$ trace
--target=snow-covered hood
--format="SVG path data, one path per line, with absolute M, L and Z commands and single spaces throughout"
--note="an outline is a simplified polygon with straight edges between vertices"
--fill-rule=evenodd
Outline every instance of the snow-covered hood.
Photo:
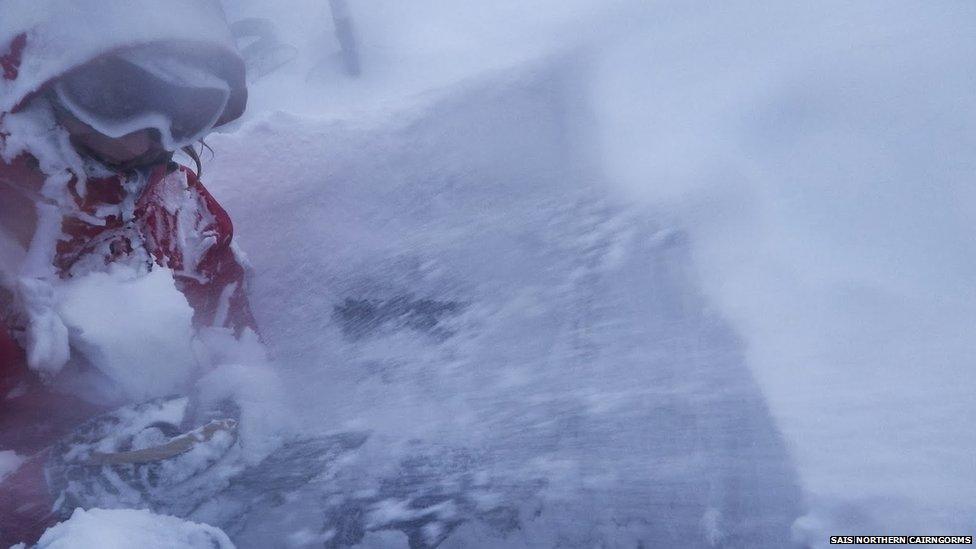
M 243 62 L 238 53 L 218 0 L 46 0 L 0 0 L 0 112 L 15 112 L 57 77 L 98 57 L 121 49 L 158 43 L 162 47 L 177 46 L 218 58 L 221 75 L 231 83 L 232 95 L 218 125 L 228 122 L 240 116 L 246 103 Z

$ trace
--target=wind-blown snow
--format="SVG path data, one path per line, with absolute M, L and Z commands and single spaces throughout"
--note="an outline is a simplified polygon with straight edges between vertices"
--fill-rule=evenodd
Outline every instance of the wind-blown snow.
M 278 23 L 281 40 L 300 46 L 302 57 L 254 86 L 250 127 L 231 139 L 260 142 L 245 159 L 228 140 L 217 139 L 216 183 L 236 214 L 243 244 L 252 250 L 259 273 L 307 248 L 309 236 L 286 221 L 287 211 L 235 197 L 233 188 L 266 167 L 261 186 L 273 186 L 292 211 L 319 212 L 314 239 L 324 243 L 313 255 L 337 270 L 350 271 L 348 246 L 368 255 L 377 251 L 441 245 L 457 234 L 444 231 L 443 219 L 467 192 L 484 207 L 465 211 L 471 224 L 486 227 L 468 241 L 482 251 L 484 278 L 507 260 L 505 248 L 480 243 L 512 217 L 495 214 L 531 201 L 535 183 L 486 195 L 480 189 L 498 180 L 495 136 L 473 125 L 441 141 L 424 185 L 401 186 L 400 169 L 423 173 L 423 165 L 397 165 L 388 144 L 402 137 L 403 111 L 445 116 L 431 101 L 453 87 L 492 90 L 503 84 L 483 75 L 500 67 L 523 65 L 528 72 L 545 70 L 525 61 L 551 51 L 580 53 L 583 63 L 571 71 L 589 94 L 591 110 L 568 110 L 559 123 L 569 138 L 590 137 L 594 162 L 623 199 L 639 202 L 663 222 L 686 229 L 703 290 L 743 338 L 747 356 L 797 461 L 811 512 L 795 526 L 800 540 L 819 546 L 835 531 L 927 531 L 956 534 L 973 523 L 974 440 L 966 418 L 973 416 L 973 259 L 972 128 L 972 6 L 965 3 L 867 2 L 784 2 L 762 6 L 745 2 L 495 3 L 477 8 L 450 2 L 362 1 L 351 6 L 361 39 L 364 76 L 347 80 L 338 69 L 324 3 L 300 2 L 273 12 L 245 0 L 228 3 L 234 16 L 263 15 Z M 323 352 L 303 324 L 296 323 L 271 336 L 303 357 Z M 329 314 L 300 290 L 293 302 L 278 303 L 298 318 Z M 408 229 L 400 226 L 413 201 L 429 208 L 430 221 Z M 472 165 L 464 172 L 445 172 L 437 161 L 442 155 L 469 155 Z M 323 266 L 302 256 L 297 266 L 307 281 L 321 275 Z M 513 388 L 532 383 L 515 365 L 507 375 Z M 317 131 L 308 118 L 355 121 L 348 128 L 323 121 Z M 331 159 L 313 170 L 303 158 L 310 154 Z M 367 214 L 374 200 L 399 205 Z M 419 262 L 418 274 L 444 266 Z M 382 344 L 373 363 L 384 373 Z M 357 127 L 382 128 L 363 138 Z M 350 177 L 360 187 L 340 192 Z M 265 114 L 278 108 L 300 117 Z M 352 382 L 334 379 L 341 394 Z M 474 101 L 457 109 L 481 109 Z M 273 242 L 278 252 L 261 254 Z
M 354 455 L 326 470 L 323 480 L 260 520 L 225 528 L 242 547 L 267 545 L 291 530 L 329 537 L 329 546 L 350 547 L 376 538 L 369 531 L 402 531 L 412 547 L 530 547 L 607 542 L 613 544 L 661 543 L 703 548 L 715 543 L 788 546 L 792 521 L 802 513 L 793 468 L 742 357 L 739 340 L 700 297 L 684 234 L 624 205 L 609 193 L 586 155 L 586 136 L 566 124 L 584 108 L 574 76 L 575 63 L 550 61 L 493 74 L 422 99 L 418 108 L 395 117 L 340 123 L 271 112 L 210 141 L 218 152 L 208 181 L 237 219 L 237 235 L 255 267 L 251 296 L 260 325 L 281 370 L 290 399 L 299 404 L 303 434 L 364 430 L 370 438 Z M 247 179 L 275 182 L 256 186 L 240 183 Z

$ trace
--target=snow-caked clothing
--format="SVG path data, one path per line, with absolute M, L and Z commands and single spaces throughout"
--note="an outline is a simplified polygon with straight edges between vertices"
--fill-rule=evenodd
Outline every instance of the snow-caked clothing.
M 53 258 L 58 277 L 68 278 L 121 264 L 143 269 L 167 268 L 173 271 L 175 282 L 194 311 L 193 323 L 197 327 L 225 327 L 237 333 L 256 328 L 246 297 L 245 270 L 232 242 L 233 231 L 230 218 L 189 169 L 173 164 L 157 167 L 145 175 L 118 176 L 88 181 L 86 196 L 79 195 L 76 182 L 67 186 L 76 208 L 64 214 L 61 223 L 62 234 Z M 27 328 L 0 322 L 0 448 L 29 454 L 40 450 L 101 409 L 66 395 L 52 395 L 27 368 L 25 353 L 14 337 Z M 0 531 L 16 529 L 17 535 L 39 535 L 53 520 L 42 505 L 22 506 L 24 493 L 44 496 L 43 488 L 35 486 L 42 478 L 36 457 L 0 486 Z M 0 201 L 13 189 L 0 182 Z M 19 541 L 23 538 L 9 540 L 0 532 L 0 543 Z M 0 162 L 0 180 L 8 165 Z
M 66 132 L 55 123 L 51 109 L 37 106 L 60 78 L 107 57 L 136 50 L 190 65 L 225 82 L 230 94 L 216 120 L 217 127 L 241 116 L 246 103 L 243 62 L 238 56 L 218 0 L 2 0 L 0 23 L 0 217 L 0 244 L 18 243 L 24 249 L 16 263 L 0 252 L 0 297 L 0 450 L 13 450 L 27 458 L 19 470 L 0 482 L 0 546 L 33 541 L 54 519 L 43 476 L 44 448 L 99 410 L 99 406 L 46 390 L 42 381 L 57 374 L 68 359 L 70 332 L 54 313 L 52 288 L 65 281 L 122 267 L 138 274 L 167 268 L 193 311 L 193 327 L 225 329 L 237 335 L 256 328 L 247 302 L 243 259 L 233 244 L 232 221 L 191 170 L 172 162 L 119 174 L 73 151 Z M 24 132 L 23 117 L 29 118 L 37 133 Z
M 71 209 L 62 212 L 61 231 L 53 258 L 54 271 L 61 278 L 68 278 L 122 263 L 151 270 L 154 265 L 172 269 L 177 284 L 194 310 L 194 325 L 198 327 L 229 327 L 237 333 L 255 326 L 245 295 L 245 270 L 232 242 L 233 230 L 229 216 L 189 169 L 174 163 L 153 168 L 148 174 L 134 173 L 87 180 L 82 194 L 79 179 L 72 179 L 66 186 Z M 0 200 L 12 193 L 40 195 L 42 190 L 29 184 L 16 187 L 16 182 L 0 183 Z M 3 173 L 11 166 L 0 162 L 0 180 L 11 181 Z M 15 163 L 31 163 L 30 159 L 18 158 Z M 24 166 L 12 169 L 21 172 Z M 24 327 L 7 326 L 14 330 Z

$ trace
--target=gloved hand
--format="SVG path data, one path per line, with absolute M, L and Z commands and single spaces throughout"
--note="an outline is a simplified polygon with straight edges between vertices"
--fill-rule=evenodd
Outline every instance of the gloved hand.
M 96 418 L 81 426 L 52 449 L 47 469 L 52 489 L 57 496 L 59 514 L 68 515 L 77 507 L 121 507 L 146 508 L 166 514 L 185 516 L 201 503 L 225 487 L 227 479 L 240 469 L 235 410 L 193 411 L 188 397 L 169 397 L 124 407 Z

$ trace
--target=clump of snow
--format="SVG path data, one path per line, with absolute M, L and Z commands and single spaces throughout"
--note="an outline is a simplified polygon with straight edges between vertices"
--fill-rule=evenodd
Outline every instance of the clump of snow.
M 166 395 L 182 388 L 195 371 L 197 362 L 193 349 L 192 310 L 183 295 L 176 289 L 172 272 L 158 267 L 143 276 L 121 267 L 107 272 L 96 272 L 65 282 L 59 290 L 58 312 L 72 334 L 72 345 L 96 368 L 116 384 L 128 396 L 135 399 L 143 399 Z
M 196 382 L 195 387 L 199 402 L 205 406 L 229 400 L 239 406 L 240 418 L 238 435 L 241 442 L 242 458 L 249 464 L 255 464 L 280 445 L 287 438 L 296 432 L 296 410 L 300 404 L 289 400 L 275 369 L 278 365 L 253 359 L 221 363 Z M 259 345 L 255 345 L 256 356 L 264 351 Z
M 43 374 L 52 375 L 60 371 L 70 357 L 68 328 L 56 310 L 56 291 L 51 281 L 46 278 L 21 277 L 17 282 L 17 296 L 21 307 L 28 320 L 25 350 L 30 368 Z
M 224 532 L 212 526 L 182 520 L 171 516 L 157 515 L 145 510 L 76 509 L 69 519 L 48 529 L 36 544 L 35 549 L 67 549 L 88 548 L 111 549 L 170 549 L 174 548 L 199 549 L 234 549 L 235 546 Z
M 70 357 L 68 330 L 56 310 L 56 277 L 53 262 L 58 240 L 62 237 L 61 227 L 63 211 L 70 211 L 70 196 L 64 191 L 73 173 L 84 174 L 81 159 L 71 146 L 66 132 L 56 126 L 49 104 L 38 102 L 22 112 L 3 115 L 3 130 L 6 136 L 0 148 L 0 155 L 8 163 L 24 152 L 30 152 L 38 161 L 41 169 L 47 176 L 36 200 L 37 226 L 27 249 L 21 251 L 6 245 L 5 259 L 11 260 L 3 266 L 3 282 L 17 294 L 18 307 L 23 315 L 27 330 L 24 343 L 29 367 L 47 377 L 59 373 Z
M 676 532 L 691 532 L 705 541 L 702 514 L 710 504 L 727 516 L 731 535 L 782 546 L 799 511 L 788 460 L 726 327 L 702 309 L 679 232 L 660 230 L 651 219 L 628 210 L 591 179 L 586 151 L 565 115 L 580 107 L 573 62 L 548 61 L 482 77 L 426 97 L 421 109 L 348 123 L 269 112 L 209 141 L 219 153 L 209 168 L 208 184 L 235 218 L 238 239 L 253 260 L 252 303 L 264 336 L 278 359 L 289 399 L 306 436 L 324 435 L 341 430 L 369 431 L 371 436 L 350 462 L 325 471 L 336 478 L 320 485 L 331 497 L 308 497 L 295 505 L 314 518 L 302 528 L 334 528 L 345 544 L 366 543 L 368 530 L 399 530 L 419 545 L 443 538 L 464 547 L 469 538 L 458 537 L 458 523 L 485 520 L 497 546 L 522 537 L 527 547 L 604 541 L 668 539 Z M 541 506 L 545 516 L 522 521 L 521 507 Z M 674 497 L 681 501 L 681 513 L 664 515 Z M 248 526 L 266 537 L 280 525 Z M 727 497 L 727 485 L 748 487 Z M 684 483 L 711 487 L 687 491 Z M 653 525 L 669 520 L 667 533 Z
M 49 103 L 45 101 L 34 101 L 26 108 L 16 113 L 5 113 L 3 119 L 3 130 L 6 135 L 0 150 L 0 155 L 5 161 L 10 162 L 23 153 L 28 153 L 36 158 L 41 172 L 51 177 L 65 178 L 63 172 L 69 169 L 83 177 L 85 171 L 82 158 L 70 143 L 69 134 L 56 123 L 53 111 Z M 58 184 L 46 185 L 42 195 L 50 201 L 56 202 L 60 193 Z M 68 179 L 60 180 L 62 184 L 66 184 Z

